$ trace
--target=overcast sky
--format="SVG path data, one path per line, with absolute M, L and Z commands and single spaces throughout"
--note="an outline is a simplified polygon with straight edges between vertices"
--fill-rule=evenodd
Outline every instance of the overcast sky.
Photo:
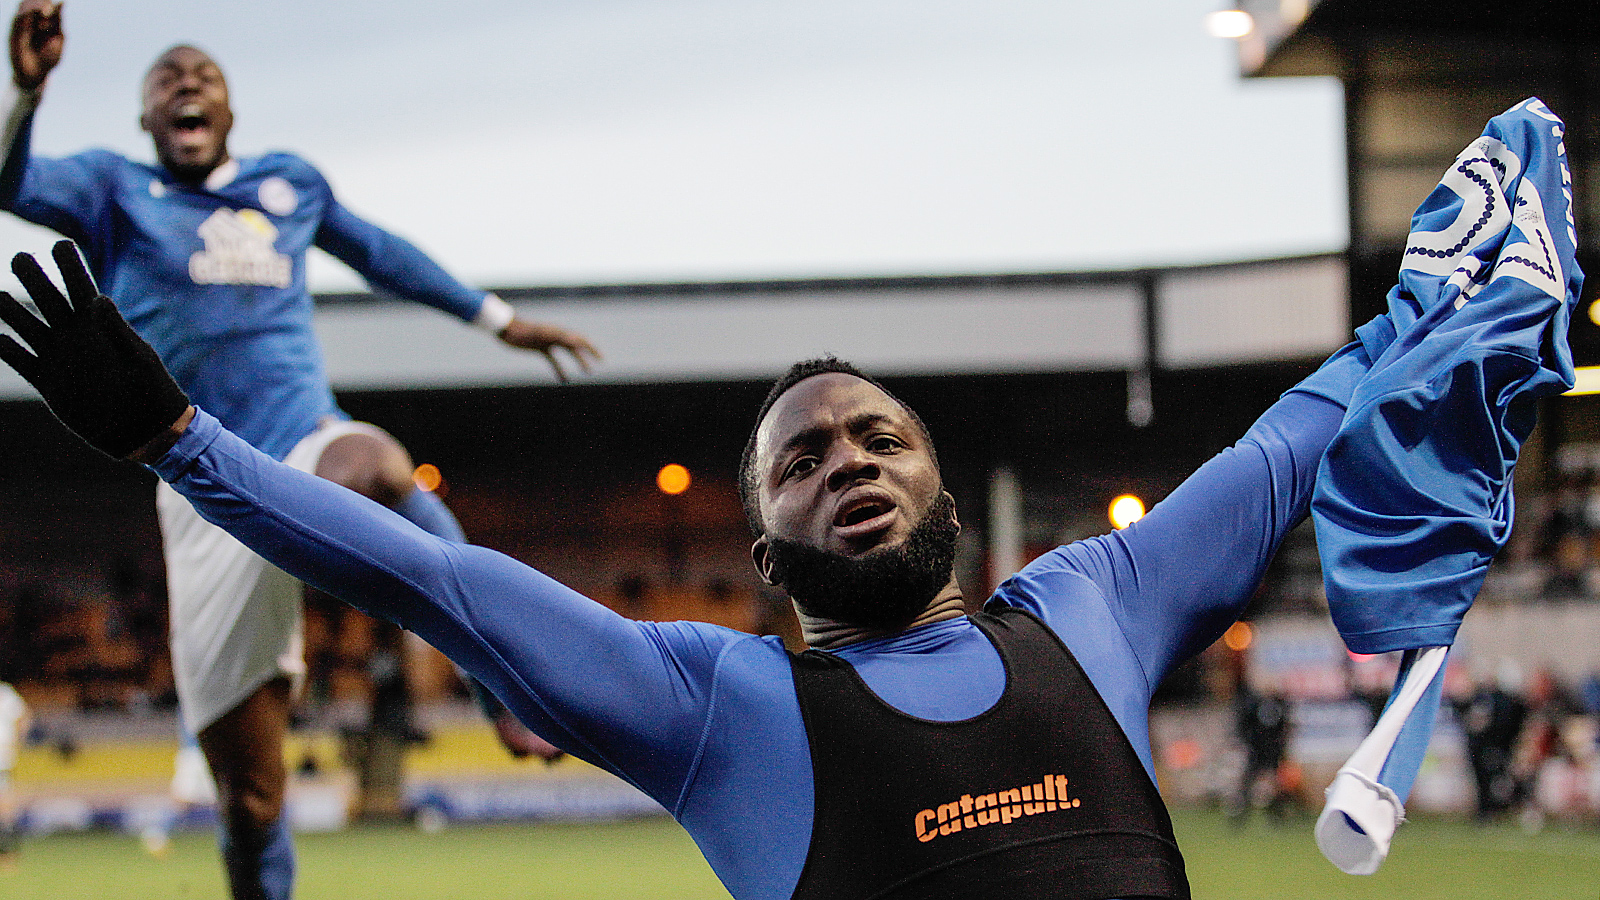
M 1241 80 L 1230 43 L 1207 35 L 1202 21 L 1222 0 L 567 0 L 485 0 L 463 5 L 397 0 L 66 0 L 67 49 L 35 123 L 35 150 L 52 156 L 103 145 L 143 160 L 153 155 L 137 123 L 137 82 L 153 57 L 173 42 L 192 42 L 214 54 L 230 77 L 236 116 L 234 155 L 292 149 L 323 169 L 347 207 L 417 242 L 465 280 L 489 286 L 669 280 L 1074 270 L 1232 260 L 1344 249 L 1346 242 L 1341 94 L 1330 79 Z M 0 215 L 0 249 L 43 249 L 51 238 Z M 314 288 L 355 288 L 355 278 L 326 258 L 313 265 Z

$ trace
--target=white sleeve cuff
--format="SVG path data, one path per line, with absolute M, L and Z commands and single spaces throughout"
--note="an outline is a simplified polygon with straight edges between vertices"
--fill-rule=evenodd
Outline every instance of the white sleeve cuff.
M 7 79 L 5 91 L 0 96 L 0 155 L 9 154 L 23 122 L 37 109 L 42 93 L 42 87 L 28 90 L 18 88 L 13 79 Z
M 510 304 L 492 293 L 485 295 L 481 308 L 472 321 L 474 326 L 496 335 L 503 331 L 515 318 L 514 311 Z
M 4 103 L 8 114 L 16 111 L 31 112 L 36 109 L 42 96 L 43 86 L 27 89 L 20 88 L 13 80 L 7 79 Z
M 1356 770 L 1346 767 L 1341 769 L 1326 792 L 1327 802 L 1315 825 L 1314 834 L 1317 845 L 1327 859 L 1344 872 L 1354 875 L 1370 875 L 1376 873 L 1388 854 L 1395 831 L 1405 820 L 1403 805 L 1393 790 Z

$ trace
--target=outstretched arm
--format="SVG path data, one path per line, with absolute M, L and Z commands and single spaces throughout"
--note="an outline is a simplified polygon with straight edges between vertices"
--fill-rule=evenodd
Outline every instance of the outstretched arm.
M 1140 521 L 1106 538 L 1094 555 L 1117 588 L 1106 596 L 1146 669 L 1152 691 L 1173 667 L 1212 643 L 1242 613 L 1287 535 L 1306 519 L 1319 464 L 1344 415 L 1344 405 L 1318 392 L 1290 391 L 1260 417 L 1237 443 L 1207 462 Z M 1364 373 L 1369 362 L 1359 350 L 1352 350 L 1356 357 L 1344 363 Z
M 556 351 L 562 350 L 569 354 L 583 372 L 590 372 L 593 364 L 601 360 L 602 354 L 584 336 L 574 331 L 549 323 L 521 319 L 513 315 L 511 321 L 496 333 L 499 339 L 510 346 L 542 353 L 553 369 L 558 379 L 564 382 L 568 380 L 568 375 Z
M 9 43 L 13 76 L 10 89 L 0 93 L 5 99 L 5 107 L 0 112 L 0 147 L 5 155 L 0 167 L 0 203 L 9 208 L 18 194 L 29 153 L 30 122 L 46 78 L 59 62 L 64 46 L 64 35 L 61 28 L 60 4 L 39 0 L 22 0 L 12 22 Z
M 327 481 L 272 460 L 226 430 L 202 410 L 154 468 L 203 515 L 280 568 L 359 609 L 413 631 L 491 689 L 527 726 L 565 750 L 627 778 L 669 807 L 681 791 L 709 709 L 705 707 L 719 642 L 733 634 L 708 630 L 692 632 L 628 620 L 514 559 L 486 548 L 446 541 L 426 533 L 390 510 Z
M 47 79 L 61 59 L 64 46 L 60 3 L 47 0 L 22 0 L 11 24 L 9 47 L 13 75 L 9 85 L 0 88 L 0 192 L 0 207 L 30 222 L 47 227 L 82 243 L 92 254 L 107 222 L 108 181 L 104 167 L 115 155 L 101 149 L 59 159 L 47 159 L 31 153 L 31 124 Z
M 1061 547 L 1038 559 L 1000 589 L 1007 602 L 1036 608 L 1065 635 L 1083 615 L 1112 615 L 1138 662 L 1138 674 L 1147 697 L 1173 667 L 1217 638 L 1241 612 L 1286 535 L 1305 519 L 1322 453 L 1340 426 L 1351 391 L 1372 365 L 1366 347 L 1353 342 L 1262 414 L 1241 440 L 1203 465 L 1140 521 L 1123 530 Z M 1088 579 L 1095 591 L 1073 590 L 1076 579 Z M 1080 610 L 1071 605 L 1088 602 L 1102 605 L 1096 610 Z
M 375 286 L 403 298 L 436 307 L 491 332 L 507 345 L 544 354 L 559 380 L 566 381 L 568 376 L 558 352 L 565 353 L 585 373 L 602 357 L 599 352 L 583 335 L 556 325 L 517 318 L 509 304 L 494 295 L 466 287 L 413 244 L 353 214 L 335 200 L 329 190 L 328 207 L 316 237 L 317 245 L 345 263 Z
M 0 358 L 34 384 L 61 422 L 105 454 L 147 460 L 206 516 L 271 562 L 304 581 L 419 634 L 492 689 L 525 723 L 563 748 L 633 781 L 667 806 L 678 800 L 710 709 L 716 660 L 727 643 L 744 637 L 719 628 L 632 622 L 501 553 L 434 538 L 388 509 L 332 483 L 276 462 L 222 428 L 216 420 L 191 406 L 153 353 L 99 293 L 71 242 L 60 242 L 53 253 L 69 290 L 64 298 L 29 255 L 18 255 L 12 267 L 45 318 L 42 322 L 6 295 L 0 293 L 0 316 L 27 346 L 0 335 Z

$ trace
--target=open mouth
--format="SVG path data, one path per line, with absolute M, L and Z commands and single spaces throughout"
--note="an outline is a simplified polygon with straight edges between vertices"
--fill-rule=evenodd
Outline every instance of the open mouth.
M 891 507 L 888 504 L 876 501 L 869 501 L 853 507 L 846 511 L 836 519 L 836 524 L 843 526 L 849 526 L 858 524 L 888 512 Z
M 868 495 L 850 501 L 839 508 L 833 520 L 833 524 L 845 537 L 853 537 L 868 534 L 888 527 L 893 521 L 894 514 L 897 510 L 896 504 L 886 497 L 875 495 Z
M 203 108 L 199 104 L 188 103 L 178 109 L 173 119 L 173 127 L 179 134 L 190 135 L 205 131 L 209 126 L 209 120 Z

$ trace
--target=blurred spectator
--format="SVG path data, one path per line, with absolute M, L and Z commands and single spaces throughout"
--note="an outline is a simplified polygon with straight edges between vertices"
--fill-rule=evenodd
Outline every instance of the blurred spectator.
M 1540 668 L 1530 680 L 1527 691 L 1527 716 L 1518 739 L 1513 760 L 1513 768 L 1520 787 L 1519 794 L 1522 798 L 1531 798 L 1546 762 L 1559 757 L 1571 757 L 1564 742 L 1568 720 L 1581 712 L 1581 705 L 1549 668 Z M 1524 826 L 1535 827 L 1542 824 L 1542 813 L 1537 804 L 1530 803 L 1524 810 Z
M 649 614 L 653 590 L 653 586 L 648 578 L 640 573 L 630 573 L 619 579 L 617 585 L 617 594 L 619 601 L 618 613 L 631 618 L 643 618 Z
M 1289 702 L 1282 692 L 1271 686 L 1258 693 L 1245 681 L 1235 698 L 1235 733 L 1245 749 L 1245 764 L 1229 808 L 1230 819 L 1237 825 L 1243 824 L 1252 808 L 1262 805 L 1272 820 L 1281 820 L 1296 800 L 1288 774 L 1287 749 L 1291 732 L 1291 711 Z
M 371 686 L 371 700 L 366 728 L 347 730 L 344 735 L 346 760 L 356 769 L 358 794 L 355 804 L 355 814 L 358 819 L 373 821 L 394 820 L 404 812 L 404 753 L 411 747 L 426 743 L 430 735 L 416 724 L 414 698 L 403 666 L 405 633 L 399 626 L 386 622 L 374 622 L 372 653 L 368 660 L 368 674 Z
M 1543 587 L 1544 599 L 1552 601 L 1569 601 L 1591 599 L 1594 595 L 1591 587 L 1593 567 L 1590 537 L 1586 529 L 1582 530 L 1573 529 L 1562 532 L 1555 538 L 1552 550 L 1551 568 Z
M 1593 480 L 1586 470 L 1576 469 L 1564 472 L 1553 496 L 1546 525 L 1546 546 L 1552 549 L 1562 537 L 1572 534 L 1587 536 L 1595 523 L 1591 521 L 1590 502 L 1593 491 Z
M 1582 682 L 1579 689 L 1579 696 L 1585 712 L 1591 715 L 1600 714 L 1600 671 L 1591 671 Z
M 1519 795 L 1518 783 L 1513 770 L 1513 755 L 1527 715 L 1527 707 L 1520 696 L 1521 676 L 1514 664 L 1504 661 L 1494 679 L 1483 681 L 1457 713 L 1466 737 L 1467 750 L 1476 788 L 1476 816 L 1479 822 L 1489 821 L 1505 813 L 1516 803 Z

